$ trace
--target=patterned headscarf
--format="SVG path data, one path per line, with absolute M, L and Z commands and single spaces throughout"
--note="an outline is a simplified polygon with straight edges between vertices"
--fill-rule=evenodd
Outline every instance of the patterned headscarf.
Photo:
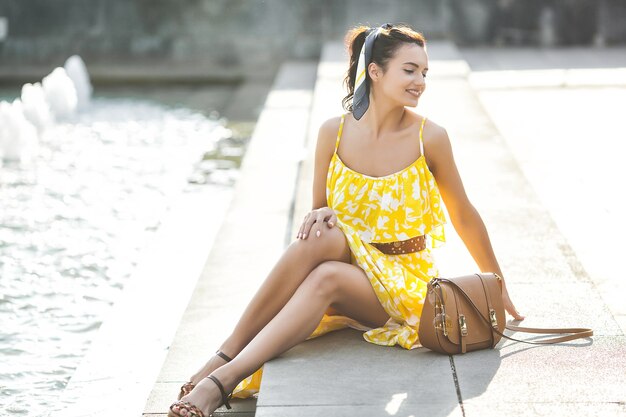
M 366 38 L 360 52 L 357 65 L 357 69 L 355 79 L 353 101 L 353 110 L 352 112 L 355 119 L 359 120 L 367 110 L 369 106 L 369 84 L 367 81 L 366 73 L 367 67 L 371 61 L 372 57 L 372 51 L 374 43 L 376 39 L 383 29 L 390 29 L 393 24 L 387 23 L 377 28 L 372 28 L 368 29 Z

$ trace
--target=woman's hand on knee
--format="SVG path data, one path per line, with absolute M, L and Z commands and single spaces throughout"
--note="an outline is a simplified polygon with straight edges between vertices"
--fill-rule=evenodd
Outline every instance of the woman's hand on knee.
M 333 209 L 326 207 L 321 207 L 321 208 L 313 210 L 306 215 L 297 235 L 297 239 L 306 239 L 313 231 L 317 237 L 321 236 L 322 230 L 322 225 L 325 221 L 328 228 L 332 228 L 336 224 L 337 218 L 336 214 Z

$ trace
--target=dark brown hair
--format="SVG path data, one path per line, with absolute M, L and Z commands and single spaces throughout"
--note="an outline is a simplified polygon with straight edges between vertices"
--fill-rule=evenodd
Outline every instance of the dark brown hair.
M 404 23 L 394 24 L 390 29 L 382 29 L 374 44 L 372 52 L 372 62 L 374 62 L 382 68 L 383 72 L 386 72 L 388 62 L 394 55 L 397 50 L 405 43 L 413 43 L 425 48 L 426 40 L 421 32 L 417 32 Z M 347 111 L 352 112 L 353 108 L 352 101 L 354 93 L 354 82 L 356 74 L 359 55 L 370 27 L 366 26 L 356 26 L 349 30 L 344 39 L 344 44 L 347 49 L 350 60 L 348 71 L 343 81 L 344 85 L 349 94 L 342 99 L 342 106 Z M 366 70 L 366 82 L 371 82 L 368 72 Z

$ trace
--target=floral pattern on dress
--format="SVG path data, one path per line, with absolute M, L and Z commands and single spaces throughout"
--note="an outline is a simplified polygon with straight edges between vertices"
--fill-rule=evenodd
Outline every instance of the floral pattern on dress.
M 422 119 L 419 135 L 421 154 L 412 164 L 397 172 L 383 177 L 373 177 L 354 171 L 345 165 L 337 153 L 346 114 L 341 116 L 341 122 L 327 176 L 326 189 L 328 204 L 337 214 L 337 225 L 344 233 L 351 249 L 351 263 L 363 269 L 383 307 L 390 317 L 382 327 L 370 328 L 346 316 L 325 314 L 316 328 L 306 340 L 348 327 L 363 331 L 363 338 L 368 342 L 379 345 L 392 346 L 397 344 L 406 349 L 414 349 L 421 346 L 418 334 L 419 320 L 425 299 L 428 281 L 439 274 L 431 250 L 442 245 L 445 241 L 444 225 L 446 221 L 441 198 L 435 179 L 428 167 L 424 156 L 422 132 L 426 117 Z M 393 255 L 383 254 L 369 242 L 390 242 L 408 239 L 419 235 L 427 235 L 427 248 L 418 252 Z M 233 392 L 234 398 L 247 398 L 259 392 L 263 367 L 239 383 Z

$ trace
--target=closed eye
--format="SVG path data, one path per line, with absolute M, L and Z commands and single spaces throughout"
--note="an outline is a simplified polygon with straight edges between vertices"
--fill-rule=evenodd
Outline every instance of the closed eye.
M 411 70 L 407 70 L 405 69 L 404 71 L 409 74 L 411 74 L 415 71 Z M 425 79 L 427 75 L 427 74 L 428 73 L 424 73 L 422 74 Z

